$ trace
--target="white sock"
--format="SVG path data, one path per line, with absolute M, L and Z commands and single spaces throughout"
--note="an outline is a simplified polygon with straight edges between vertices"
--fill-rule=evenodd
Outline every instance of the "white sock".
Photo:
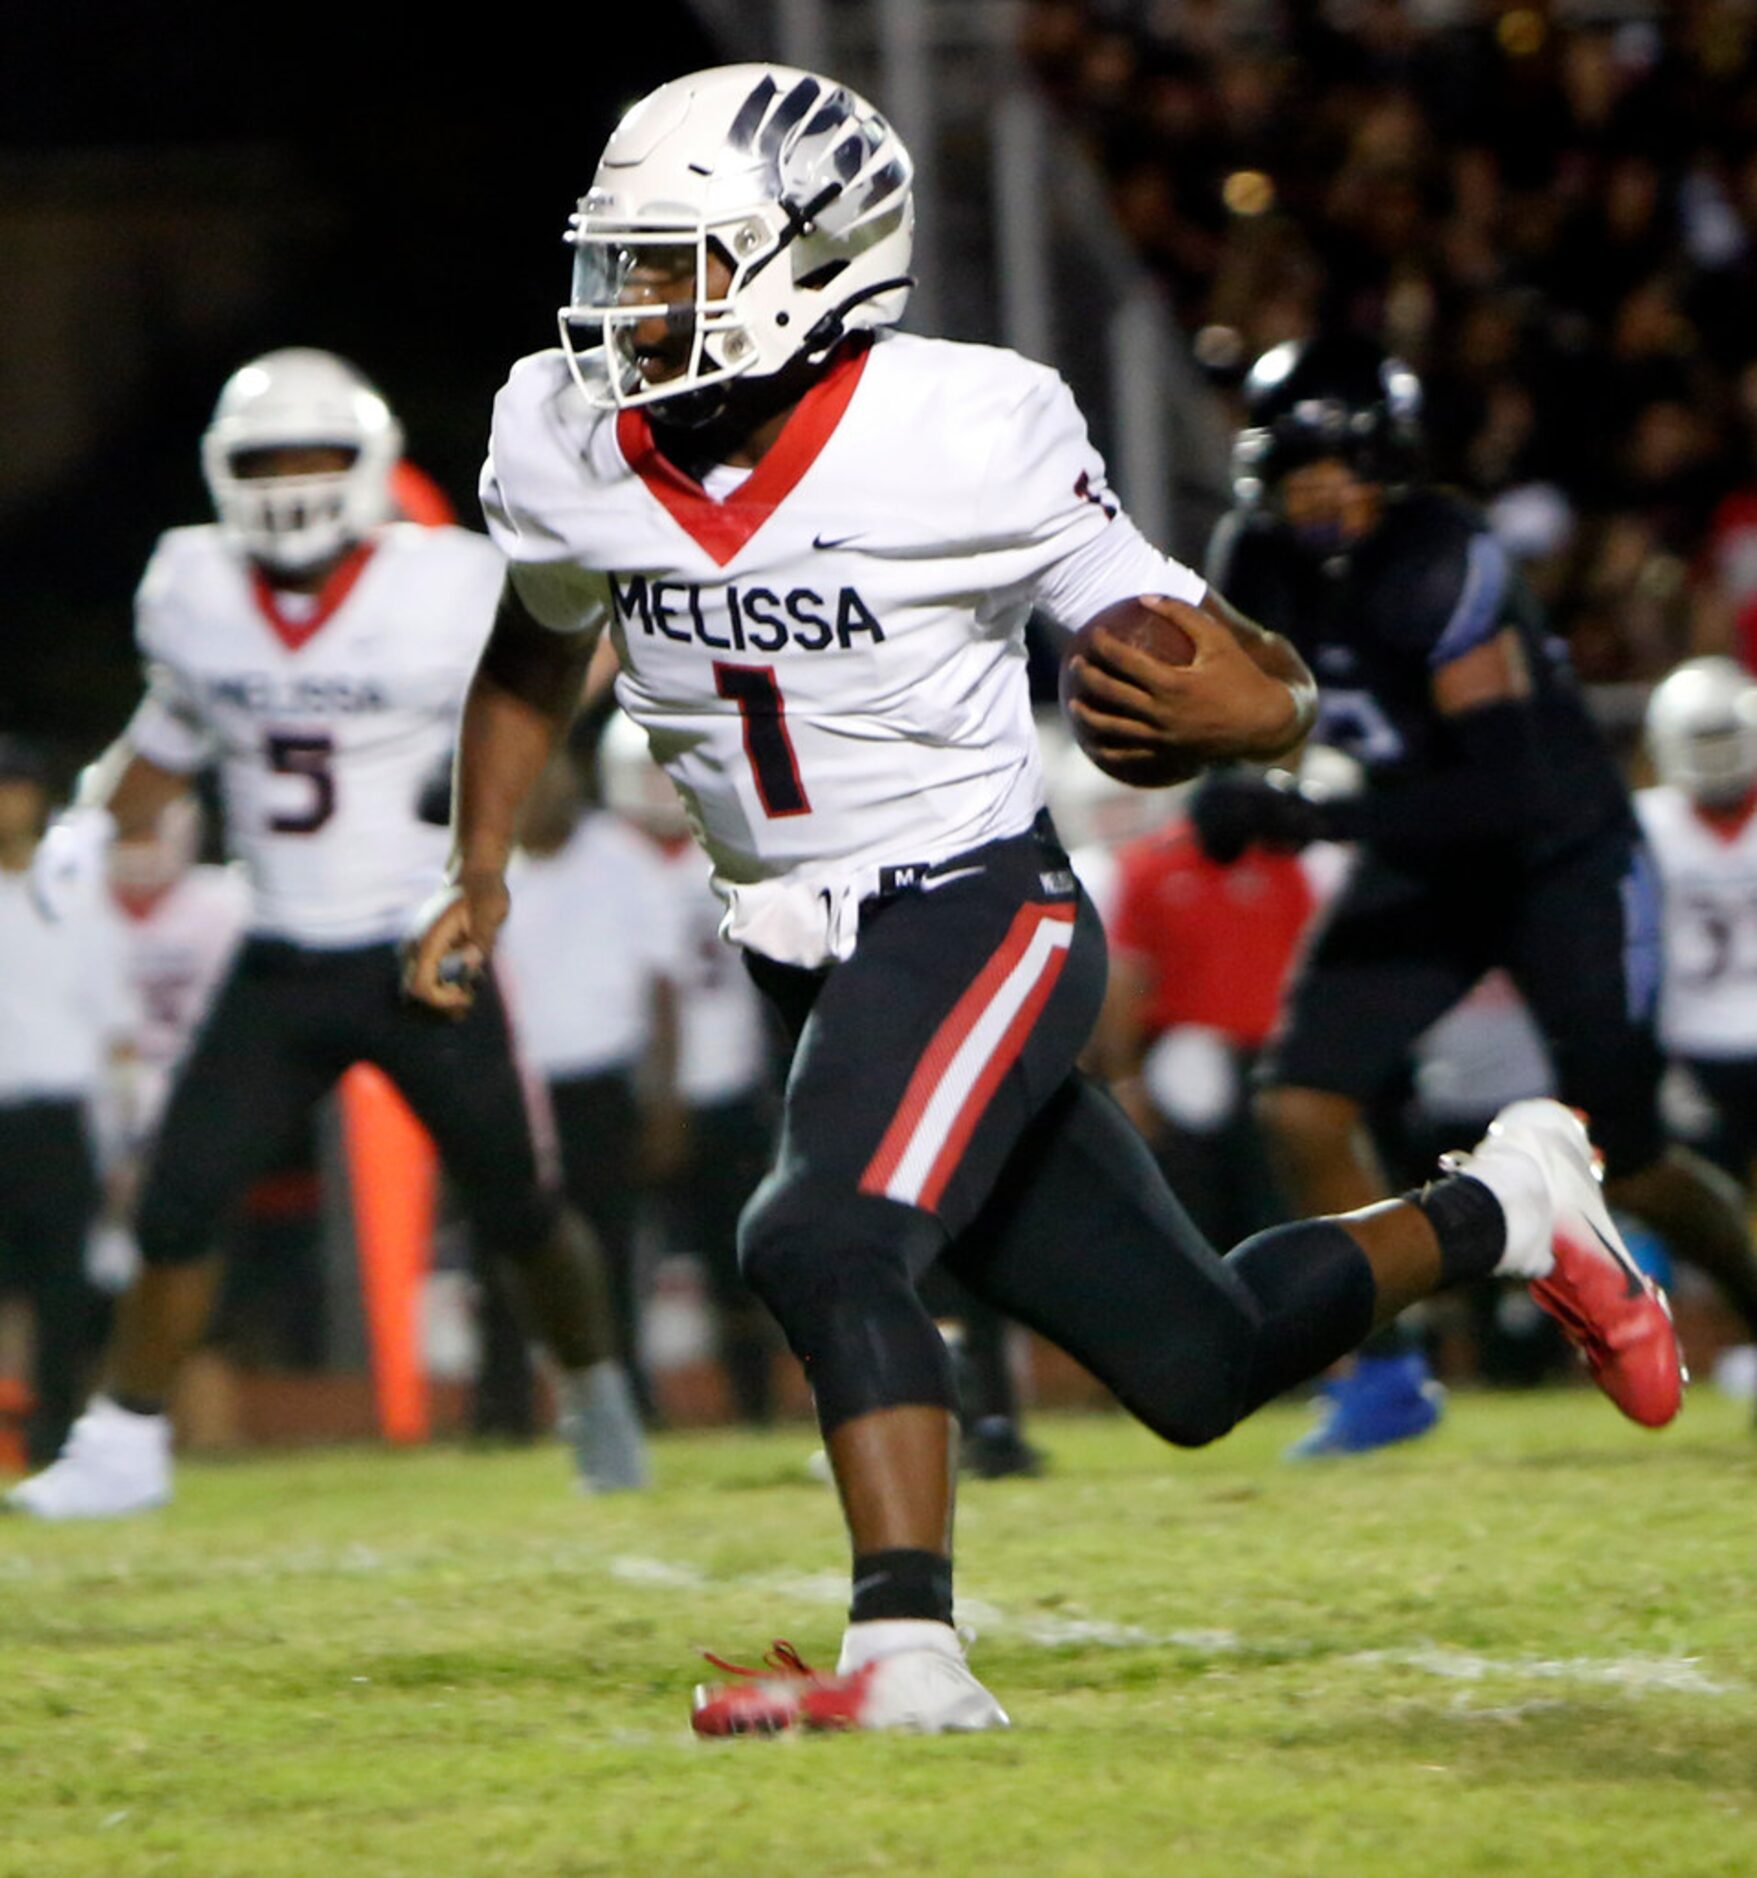
M 1494 1274 L 1529 1279 L 1545 1277 L 1553 1267 L 1552 1233 L 1554 1208 L 1544 1171 L 1537 1160 L 1509 1142 L 1491 1138 L 1472 1154 L 1460 1172 L 1487 1187 L 1501 1206 L 1506 1228 L 1506 1244 Z
M 925 1649 L 963 1660 L 963 1647 L 952 1626 L 933 1620 L 907 1619 L 882 1619 L 849 1624 L 845 1631 L 838 1663 L 838 1673 L 851 1673 L 876 1660 L 906 1651 Z
M 96 1415 L 101 1419 L 110 1419 L 131 1430 L 143 1432 L 166 1426 L 168 1418 L 164 1411 L 144 1413 L 126 1408 L 107 1394 L 100 1392 L 93 1396 L 87 1407 L 87 1413 Z

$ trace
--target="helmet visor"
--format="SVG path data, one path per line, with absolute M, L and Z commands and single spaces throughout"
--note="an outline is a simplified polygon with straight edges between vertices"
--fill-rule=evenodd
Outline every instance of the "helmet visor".
M 709 341 L 725 341 L 735 328 L 732 293 L 736 273 L 707 226 L 640 228 L 581 218 L 568 237 L 575 251 L 570 305 L 562 310 L 561 328 L 571 355 L 602 345 L 603 371 L 617 403 L 640 402 L 684 391 L 728 375 L 733 368 Z M 730 349 L 748 356 L 749 347 L 734 339 Z
M 604 361 L 623 391 L 647 391 L 700 376 L 702 368 L 702 313 L 706 308 L 706 242 L 699 236 L 615 230 L 600 236 L 584 231 L 574 238 L 573 298 L 566 318 L 579 344 L 604 347 Z

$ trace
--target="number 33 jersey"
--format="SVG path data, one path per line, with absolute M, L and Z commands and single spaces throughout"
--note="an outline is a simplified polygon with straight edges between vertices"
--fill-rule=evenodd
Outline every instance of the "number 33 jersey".
M 1661 784 L 1638 792 L 1634 801 L 1663 885 L 1665 966 L 1660 1011 L 1660 1040 L 1671 1054 L 1704 1059 L 1757 1058 L 1757 818 L 1718 826 L 1706 820 L 1682 790 Z
M 311 597 L 272 590 L 212 525 L 171 530 L 159 540 L 136 597 L 136 637 L 147 666 L 148 689 L 127 733 L 138 752 L 163 768 L 186 773 L 218 763 L 229 847 L 245 864 L 252 888 L 250 931 L 318 948 L 366 944 L 400 936 L 411 910 L 440 881 L 449 837 L 417 816 L 421 789 L 449 759 L 464 692 L 490 627 L 505 566 L 487 539 L 462 529 L 395 524 L 378 531 Z
M 792 413 L 780 437 L 750 474 L 711 470 L 705 489 L 660 454 L 645 409 L 599 413 L 583 401 L 558 351 L 522 360 L 498 397 L 482 498 L 489 525 L 528 611 L 556 632 L 611 630 L 623 669 L 617 693 L 678 788 L 738 920 L 739 888 L 772 881 L 835 895 L 879 866 L 933 861 L 1027 828 L 1043 799 L 1026 679 L 1024 625 L 1034 606 L 1074 627 L 1112 601 L 1146 591 L 1199 599 L 1203 580 L 1149 546 L 1119 509 L 1069 390 L 1056 374 L 1006 351 L 894 334 L 845 346 Z

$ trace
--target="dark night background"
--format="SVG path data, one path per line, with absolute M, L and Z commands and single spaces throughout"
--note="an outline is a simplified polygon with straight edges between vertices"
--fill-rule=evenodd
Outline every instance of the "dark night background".
M 438 478 L 469 522 L 493 393 L 515 357 L 553 342 L 553 312 L 566 292 L 565 221 L 618 114 L 654 83 L 717 58 L 681 4 L 651 0 L 626 10 L 483 8 L 465 15 L 325 3 L 272 9 L 184 0 L 130 7 L 27 1 L 0 10 L 0 548 L 8 678 L 0 690 L 0 727 L 44 736 L 66 767 L 87 759 L 120 727 L 138 689 L 129 638 L 131 589 L 159 531 L 208 517 L 197 440 L 225 375 L 247 357 L 278 344 L 312 344 L 343 352 L 378 382 L 405 423 L 411 457 Z

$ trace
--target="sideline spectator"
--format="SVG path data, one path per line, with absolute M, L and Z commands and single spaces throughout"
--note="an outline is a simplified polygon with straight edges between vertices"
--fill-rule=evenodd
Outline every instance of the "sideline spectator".
M 661 861 L 644 838 L 613 814 L 586 805 L 573 758 L 564 751 L 552 759 L 529 803 L 510 916 L 498 952 L 510 974 L 518 1032 L 526 1058 L 547 1084 L 568 1198 L 593 1226 L 601 1244 L 621 1346 L 642 1414 L 651 1423 L 657 1410 L 640 1353 L 641 1288 L 636 1227 L 641 1187 L 669 1178 L 681 1163 L 683 1118 L 677 1091 L 677 992 L 683 938 Z
M 1690 651 L 1752 650 L 1751 489 L 1757 398 L 1757 10 L 1747 5 L 1494 7 L 1395 0 L 1299 7 L 1255 0 L 1038 0 L 1024 9 L 1024 55 L 1109 175 L 1116 212 L 1211 370 L 1234 374 L 1274 344 L 1345 327 L 1384 341 L 1425 377 L 1435 475 L 1486 502 L 1532 484 L 1553 491 L 1569 521 L 1563 552 L 1536 582 L 1587 681 L 1653 681 Z
M 764 1013 L 738 952 L 718 933 L 723 911 L 674 789 L 649 753 L 644 733 L 619 711 L 606 724 L 597 752 L 604 804 L 641 832 L 656 850 L 679 941 L 675 963 L 677 1022 L 676 1088 L 683 1115 L 681 1151 L 670 1180 L 659 1195 L 668 1246 L 695 1253 L 703 1265 L 715 1311 L 718 1348 L 738 1419 L 752 1425 L 766 1424 L 773 1414 L 772 1366 L 781 1341 L 772 1319 L 739 1274 L 736 1244 L 738 1216 L 770 1163 L 774 1124 L 774 1094 Z
M 40 751 L 16 737 L 0 737 L 0 1287 L 21 1292 L 33 1307 L 33 1398 L 26 1453 L 32 1466 L 46 1465 L 60 1449 L 83 1394 L 94 1316 L 84 1268 L 87 1233 L 97 1211 L 100 1195 L 87 1121 L 109 1077 L 126 1075 L 135 1025 L 120 920 L 97 885 L 70 904 L 63 919 L 50 923 L 31 897 L 29 867 L 48 822 L 51 799 L 47 765 Z

